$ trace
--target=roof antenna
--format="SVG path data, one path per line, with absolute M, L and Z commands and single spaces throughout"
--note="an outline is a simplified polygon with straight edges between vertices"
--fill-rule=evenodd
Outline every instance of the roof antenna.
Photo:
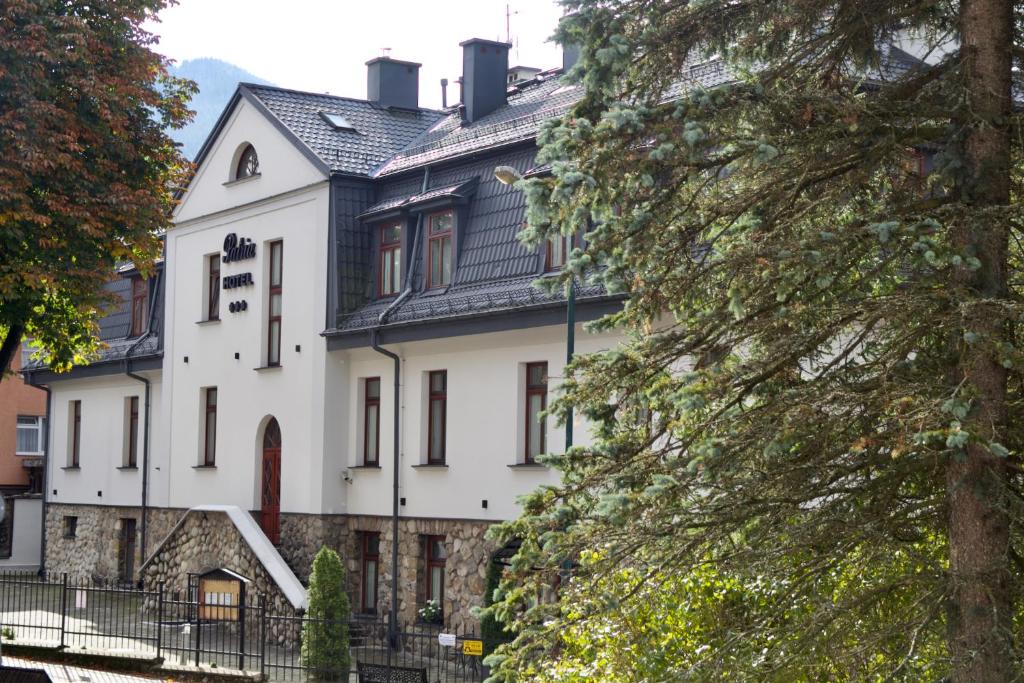
M 512 42 L 510 28 L 510 24 L 511 16 L 519 14 L 519 11 L 511 11 L 509 4 L 506 4 L 506 38 L 505 42 L 510 43 Z
M 442 108 L 445 109 L 447 108 L 447 94 L 448 78 L 441 78 L 440 83 L 441 87 L 442 103 Z

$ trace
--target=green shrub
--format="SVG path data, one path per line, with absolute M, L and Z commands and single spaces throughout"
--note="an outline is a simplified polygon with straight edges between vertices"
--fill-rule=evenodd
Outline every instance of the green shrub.
M 481 619 L 481 636 L 483 643 L 483 653 L 484 657 L 491 654 L 498 646 L 513 639 L 513 634 L 504 627 L 491 612 L 486 612 Z M 498 589 L 503 569 L 500 563 L 492 559 L 488 567 L 485 587 L 484 604 L 486 608 L 494 604 L 494 593 Z
M 310 680 L 325 681 L 329 680 L 348 681 L 350 667 L 349 632 L 350 604 L 345 588 L 346 582 L 346 572 L 337 553 L 323 546 L 315 557 L 309 583 L 307 620 L 303 628 L 301 653 L 303 665 L 309 670 Z

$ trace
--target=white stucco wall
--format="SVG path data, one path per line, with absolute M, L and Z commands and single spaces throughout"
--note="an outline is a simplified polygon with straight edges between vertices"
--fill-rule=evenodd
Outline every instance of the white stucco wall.
M 144 437 L 145 385 L 121 374 L 100 377 L 63 380 L 51 384 L 50 454 L 47 479 L 48 499 L 54 502 L 133 506 L 141 504 L 142 468 L 144 456 Z M 160 495 L 160 482 L 165 479 L 166 470 L 162 413 L 162 389 L 159 371 L 137 373 L 151 380 L 150 470 L 151 482 L 149 504 L 166 505 L 166 498 Z M 126 422 L 125 400 L 132 396 L 139 397 L 139 417 L 137 455 L 137 469 L 124 469 Z M 69 403 L 75 400 L 81 401 L 79 469 L 69 469 L 70 425 Z
M 565 327 L 552 326 L 403 344 L 388 347 L 402 357 L 402 429 L 400 487 L 407 504 L 400 510 L 404 516 L 496 520 L 512 518 L 518 514 L 517 497 L 543 484 L 557 483 L 557 473 L 545 468 L 508 467 L 523 462 L 525 411 L 524 379 L 525 363 L 547 361 L 549 376 L 549 402 L 555 398 L 565 362 Z M 329 441 L 342 444 L 341 464 L 348 472 L 325 473 L 325 478 L 349 476 L 346 511 L 352 514 L 390 515 L 392 476 L 393 361 L 369 349 L 333 352 L 333 364 L 348 374 L 348 407 L 341 410 L 330 404 L 328 424 L 334 426 Z M 426 462 L 426 374 L 434 369 L 448 371 L 446 468 L 413 467 Z M 361 469 L 362 445 L 360 422 L 362 418 L 361 379 L 380 376 L 381 382 L 380 469 Z M 583 354 L 612 346 L 617 340 L 610 335 L 592 336 L 577 327 L 576 351 Z M 549 418 L 547 433 L 548 451 L 559 452 L 564 448 L 565 430 Z M 574 429 L 574 444 L 590 443 L 591 436 L 585 423 L 577 418 Z
M 168 377 L 171 463 L 170 504 L 179 508 L 213 503 L 236 505 L 248 510 L 259 509 L 257 468 L 261 451 L 263 428 L 271 416 L 277 419 L 282 433 L 282 512 L 319 512 L 321 501 L 319 463 L 322 452 L 325 343 L 322 337 L 326 293 L 328 190 L 326 182 L 270 201 L 187 224 L 172 230 L 167 236 L 168 275 L 164 375 Z M 204 322 L 205 256 L 220 252 L 226 233 L 251 239 L 256 245 L 256 258 L 221 265 L 221 277 L 252 272 L 254 285 L 221 291 L 220 322 Z M 280 367 L 260 369 L 266 365 L 269 241 L 283 240 L 283 304 Z M 201 435 L 204 422 L 203 389 L 218 387 L 216 469 L 197 468 L 201 463 Z M 245 311 L 230 313 L 229 302 L 245 300 L 249 307 Z

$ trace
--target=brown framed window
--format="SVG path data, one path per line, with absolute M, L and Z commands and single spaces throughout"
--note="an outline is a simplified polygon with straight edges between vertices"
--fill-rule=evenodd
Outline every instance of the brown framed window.
M 401 287 L 401 226 L 397 224 L 380 227 L 380 255 L 378 285 L 378 290 L 381 297 L 397 294 Z
M 551 271 L 558 270 L 565 266 L 568 256 L 574 245 L 574 240 L 572 236 L 558 235 L 547 240 L 547 249 L 545 265 L 545 271 Z
M 430 215 L 428 219 L 428 277 L 427 288 L 434 288 L 446 286 L 451 283 L 452 263 L 452 230 L 454 219 L 452 210 Z
M 148 314 L 148 281 L 140 277 L 134 277 L 132 280 L 132 292 L 131 325 L 130 336 L 135 337 L 140 336 L 146 331 Z
M 379 575 L 380 545 L 380 534 L 376 532 L 365 532 L 360 532 L 361 552 L 361 584 L 360 611 L 367 614 L 376 614 L 377 608 Z
M 428 464 L 445 464 L 446 435 L 447 372 L 442 370 L 429 372 L 428 417 L 428 449 L 427 458 Z
M 81 425 L 81 400 L 74 400 L 69 403 L 70 420 L 71 424 L 70 435 L 68 467 L 80 467 Z
M 541 414 L 546 409 L 547 393 L 547 362 L 535 362 L 526 364 L 525 447 L 525 463 L 534 463 L 537 456 L 546 451 L 546 423 Z
M 444 610 L 445 571 L 447 555 L 444 536 L 436 535 L 425 536 L 426 592 L 426 599 L 436 601 L 439 607 Z
M 204 390 L 205 410 L 204 429 L 203 452 L 203 465 L 210 467 L 215 466 L 216 460 L 216 439 L 217 417 L 217 405 L 218 391 L 216 387 L 209 387 Z
M 215 254 L 207 257 L 208 261 L 207 268 L 207 284 L 208 290 L 206 320 L 219 320 L 219 310 L 221 281 L 220 274 L 221 258 L 219 254 Z
M 137 467 L 138 436 L 139 416 L 139 397 L 133 396 L 127 398 L 127 422 L 126 437 L 127 441 L 125 455 L 124 465 L 127 467 Z
M 367 466 L 378 466 L 379 458 L 380 396 L 380 379 L 376 377 L 364 379 L 364 408 L 363 412 L 364 422 L 363 464 Z
M 281 329 L 282 321 L 283 241 L 276 241 L 269 244 L 270 258 L 269 295 L 268 345 L 267 366 L 280 366 L 281 346 Z

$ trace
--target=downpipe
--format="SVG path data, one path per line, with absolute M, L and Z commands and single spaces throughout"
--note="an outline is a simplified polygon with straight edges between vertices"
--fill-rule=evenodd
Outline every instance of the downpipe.
M 379 316 L 375 327 L 370 330 L 370 345 L 373 350 L 393 360 L 393 448 L 391 570 L 391 603 L 389 611 L 388 638 L 389 644 L 394 650 L 399 647 L 398 613 L 399 609 L 399 582 L 398 578 L 399 562 L 399 505 L 400 479 L 399 475 L 401 454 L 400 439 L 401 399 L 400 395 L 401 379 L 401 359 L 397 354 L 379 345 L 379 331 L 393 311 L 397 309 L 412 292 L 413 273 L 419 248 L 423 218 L 422 213 L 418 216 L 414 235 L 413 244 L 402 292 Z M 429 166 L 425 169 L 420 191 L 424 193 L 429 185 Z

